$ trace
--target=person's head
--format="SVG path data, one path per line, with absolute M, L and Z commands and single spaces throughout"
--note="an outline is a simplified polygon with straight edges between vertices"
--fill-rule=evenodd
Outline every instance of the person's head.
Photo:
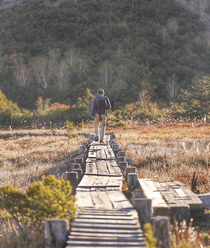
M 101 88 L 97 90 L 97 94 L 100 95 L 98 94 L 103 95 L 105 94 L 105 93 L 103 89 Z

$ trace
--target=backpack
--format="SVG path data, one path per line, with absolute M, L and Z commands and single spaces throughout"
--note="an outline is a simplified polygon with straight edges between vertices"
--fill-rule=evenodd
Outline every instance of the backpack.
M 103 97 L 98 100 L 96 109 L 98 114 L 105 114 L 105 113 L 107 109 L 107 101 L 105 97 Z

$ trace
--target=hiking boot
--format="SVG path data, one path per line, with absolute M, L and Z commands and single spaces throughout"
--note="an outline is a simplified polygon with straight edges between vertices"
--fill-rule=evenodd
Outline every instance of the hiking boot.
M 103 140 L 100 140 L 100 143 L 103 143 Z
M 99 140 L 97 135 L 94 139 L 96 141 L 98 141 Z

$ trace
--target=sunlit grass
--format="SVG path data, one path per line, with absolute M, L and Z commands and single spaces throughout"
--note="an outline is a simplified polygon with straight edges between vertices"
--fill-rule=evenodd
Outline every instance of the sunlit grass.
M 137 170 L 139 178 L 149 178 L 160 181 L 180 181 L 186 184 L 190 189 L 193 175 L 195 171 L 198 178 L 198 183 L 197 188 L 198 192 L 203 193 L 210 191 L 209 162 L 210 164 L 210 125 L 200 123 L 174 124 L 146 126 L 127 127 L 123 129 L 116 129 L 115 132 L 117 141 L 121 149 L 127 151 L 127 156 L 133 159 L 134 166 L 139 170 Z
M 64 178 L 65 172 L 69 167 L 71 159 L 74 155 L 75 151 L 81 146 L 82 142 L 86 140 L 84 137 L 80 136 L 76 138 L 69 139 L 68 137 L 49 136 L 39 137 L 27 136 L 25 137 L 16 137 L 5 139 L 0 139 L 0 185 L 9 184 L 24 191 L 34 180 L 40 180 L 41 176 L 45 175 L 54 174 L 58 179 Z

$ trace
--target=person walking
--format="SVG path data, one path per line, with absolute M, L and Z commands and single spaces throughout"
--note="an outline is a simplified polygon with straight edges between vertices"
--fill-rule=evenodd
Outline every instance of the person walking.
M 105 93 L 103 89 L 99 88 L 101 89 L 98 89 L 97 94 L 94 98 L 92 102 L 91 107 L 90 114 L 93 119 L 94 117 L 94 127 L 95 137 L 95 141 L 99 141 L 99 139 L 101 144 L 102 143 L 104 138 L 106 127 L 106 123 L 108 114 L 108 110 L 111 109 L 111 105 L 110 101 L 108 97 L 104 96 Z M 100 128 L 100 139 L 99 137 L 99 124 L 101 125 Z

